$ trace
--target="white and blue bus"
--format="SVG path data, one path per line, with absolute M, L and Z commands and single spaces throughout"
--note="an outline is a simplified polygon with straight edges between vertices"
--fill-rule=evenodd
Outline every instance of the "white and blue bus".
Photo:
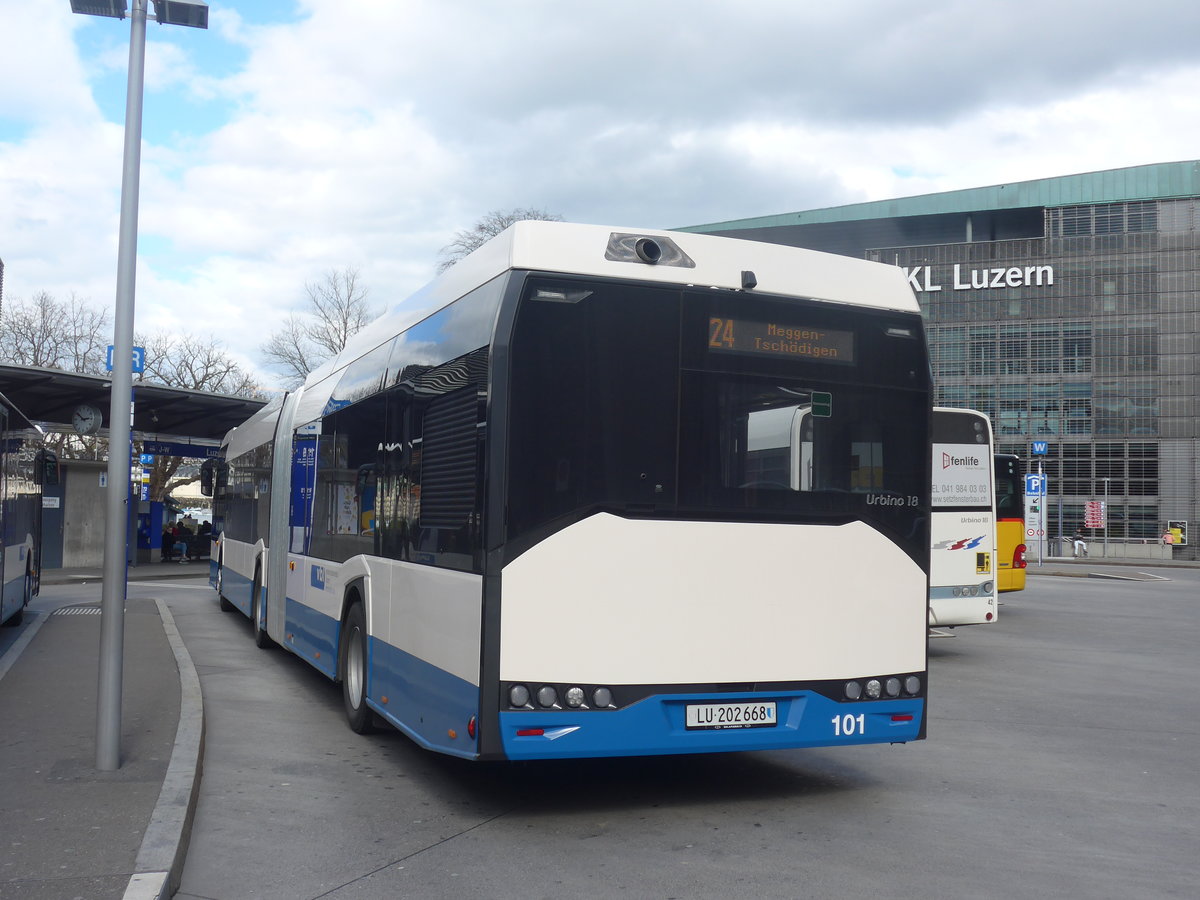
M 937 407 L 933 410 L 931 551 L 930 568 L 929 621 L 931 628 L 994 623 L 998 615 L 998 574 L 997 534 L 993 461 L 993 435 L 989 417 L 976 410 Z
M 217 475 L 213 579 L 224 607 L 248 614 L 259 645 L 278 643 L 341 684 L 349 725 L 360 733 L 383 719 L 428 749 L 473 759 L 527 759 L 688 753 L 911 741 L 924 737 L 926 717 L 930 376 L 920 311 L 902 273 L 894 267 L 781 246 L 695 234 L 626 231 L 550 222 L 521 222 L 497 237 L 360 333 L 300 388 L 229 433 Z
M 4 395 L 0 393 L 0 624 L 14 626 L 22 622 L 26 606 L 39 593 L 40 571 L 42 482 L 57 483 L 57 458 L 52 452 L 42 449 L 41 433 Z

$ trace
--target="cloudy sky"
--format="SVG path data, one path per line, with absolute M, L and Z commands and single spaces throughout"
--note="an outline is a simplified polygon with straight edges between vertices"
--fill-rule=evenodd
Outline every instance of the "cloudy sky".
M 345 265 L 358 268 L 376 306 L 395 303 L 433 277 L 439 249 L 490 210 L 532 205 L 576 221 L 634 227 L 673 227 L 1200 156 L 1200 5 L 1191 0 L 962 0 L 810 2 L 806 0 L 388 0 L 213 0 L 208 31 L 148 25 L 136 310 L 138 330 L 212 335 L 248 366 L 262 370 L 261 345 L 287 311 L 303 307 L 304 286 Z M 114 296 L 129 22 L 71 14 L 69 0 L 0 0 L 0 248 L 8 300 L 42 291 L 111 306 Z

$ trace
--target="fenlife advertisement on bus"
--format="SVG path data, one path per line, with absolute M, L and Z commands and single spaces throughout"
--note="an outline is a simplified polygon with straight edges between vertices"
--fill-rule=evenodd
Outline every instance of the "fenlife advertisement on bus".
M 970 506 L 989 502 L 992 463 L 988 455 L 978 445 L 936 443 L 933 449 L 932 505 L 935 509 L 939 507 Z

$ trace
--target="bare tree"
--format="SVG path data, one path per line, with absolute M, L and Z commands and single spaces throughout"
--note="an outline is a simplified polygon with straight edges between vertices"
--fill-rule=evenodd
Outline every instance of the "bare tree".
M 43 290 L 28 300 L 16 300 L 7 305 L 0 323 L 0 358 L 17 364 L 93 374 L 103 374 L 111 320 L 107 309 L 93 307 L 73 294 L 63 303 Z
M 145 371 L 136 380 L 191 390 L 237 395 L 255 399 L 267 399 L 255 378 L 244 370 L 228 352 L 222 349 L 215 338 L 202 339 L 193 335 L 158 334 L 135 336 L 135 345 L 145 347 Z M 150 469 L 149 496 L 154 501 L 164 501 L 175 488 L 198 480 L 199 474 L 176 477 L 185 460 L 178 457 L 157 457 Z
M 135 344 L 145 348 L 145 372 L 137 379 L 185 389 L 226 394 L 261 399 L 266 398 L 254 376 L 244 370 L 236 360 L 212 336 L 206 340 L 190 334 L 178 335 L 159 333 L 152 335 L 135 337 Z
M 531 208 L 515 208 L 507 211 L 494 210 L 486 214 L 468 230 L 457 232 L 452 242 L 441 249 L 439 253 L 440 259 L 437 268 L 439 274 L 446 271 L 462 259 L 516 222 L 528 220 L 562 221 L 562 217 L 542 210 Z
M 311 371 L 343 349 L 349 338 L 362 329 L 376 314 L 367 304 L 367 290 L 361 283 L 359 271 L 351 266 L 338 270 L 330 270 L 320 282 L 306 284 L 307 303 L 304 311 L 291 314 L 280 329 L 272 334 L 261 350 L 270 365 L 280 371 L 291 384 L 300 384 Z

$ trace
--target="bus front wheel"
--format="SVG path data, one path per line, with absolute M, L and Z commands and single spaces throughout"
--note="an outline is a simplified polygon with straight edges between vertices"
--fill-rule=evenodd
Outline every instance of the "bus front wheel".
M 361 602 L 356 602 L 350 607 L 343 627 L 339 660 L 340 676 L 345 711 L 350 729 L 359 734 L 366 734 L 373 730 L 373 716 L 366 702 L 366 642 L 365 619 Z

